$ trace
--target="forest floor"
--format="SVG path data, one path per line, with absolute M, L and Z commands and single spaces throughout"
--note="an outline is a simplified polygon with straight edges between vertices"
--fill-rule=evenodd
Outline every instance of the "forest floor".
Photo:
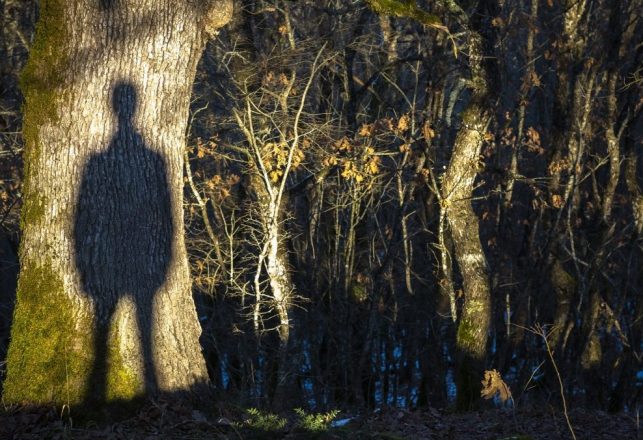
M 412 411 L 393 408 L 364 415 L 337 414 L 332 424 L 330 418 L 310 417 L 304 422 L 301 414 L 288 413 L 282 417 L 251 410 L 220 411 L 221 416 L 207 417 L 201 412 L 176 403 L 156 402 L 144 407 L 133 417 L 110 423 L 74 422 L 73 417 L 61 418 L 60 412 L 53 409 L 35 409 L 17 408 L 0 410 L 0 439 L 203 439 L 222 440 L 251 439 L 262 440 L 279 439 L 302 440 L 314 439 L 329 440 L 367 440 L 440 439 L 539 440 L 572 439 L 562 411 L 546 407 L 530 410 L 518 410 L 496 409 L 458 414 L 432 409 Z M 600 440 L 642 439 L 643 433 L 636 417 L 624 414 L 613 415 L 598 411 L 579 410 L 572 410 L 569 415 L 577 439 Z

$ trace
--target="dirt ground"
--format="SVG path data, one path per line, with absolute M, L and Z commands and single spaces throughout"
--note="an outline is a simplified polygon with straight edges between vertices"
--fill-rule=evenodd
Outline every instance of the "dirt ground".
M 283 427 L 271 429 L 255 425 L 239 410 L 218 410 L 208 417 L 201 411 L 170 402 L 154 402 L 143 407 L 135 416 L 116 422 L 95 423 L 90 421 L 75 421 L 73 416 L 51 408 L 38 409 L 16 408 L 0 410 L 0 439 L 212 439 L 216 440 L 261 439 L 376 439 L 380 440 L 425 439 L 538 440 L 573 439 L 562 411 L 552 408 L 541 408 L 530 410 L 497 409 L 457 414 L 435 409 L 413 411 L 398 409 L 389 409 L 368 414 L 354 415 L 342 412 L 335 418 L 335 426 L 319 432 L 308 431 L 297 426 L 291 417 Z M 598 411 L 572 410 L 569 416 L 576 438 L 592 440 L 639 439 L 643 437 L 636 415 L 619 414 L 613 415 Z

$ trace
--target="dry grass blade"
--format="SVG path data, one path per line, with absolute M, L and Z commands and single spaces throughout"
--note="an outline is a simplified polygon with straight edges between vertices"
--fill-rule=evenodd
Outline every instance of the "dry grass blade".
M 570 432 L 573 439 L 576 440 L 576 436 L 569 417 L 565 395 L 563 381 L 561 375 L 554 357 L 552 349 L 549 343 L 549 338 L 550 332 L 547 332 L 540 324 L 536 324 L 530 331 L 541 337 L 544 343 L 550 360 L 554 369 L 559 385 L 560 394 L 563 406 L 563 412 Z

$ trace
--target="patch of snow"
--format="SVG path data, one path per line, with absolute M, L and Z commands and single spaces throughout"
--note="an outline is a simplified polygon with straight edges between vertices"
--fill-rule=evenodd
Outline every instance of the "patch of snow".
M 341 427 L 347 425 L 352 419 L 353 421 L 353 417 L 347 417 L 349 418 L 344 418 L 335 420 L 332 422 L 331 423 L 331 427 Z

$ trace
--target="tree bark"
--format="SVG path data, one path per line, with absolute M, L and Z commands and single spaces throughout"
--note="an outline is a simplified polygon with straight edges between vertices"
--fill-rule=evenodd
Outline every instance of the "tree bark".
M 182 203 L 183 181 L 183 149 L 190 94 L 197 63 L 208 36 L 228 21 L 233 8 L 230 1 L 75 0 L 42 0 L 35 41 L 21 83 L 25 99 L 25 174 L 20 276 L 7 365 L 4 400 L 9 403 L 52 403 L 72 405 L 90 401 L 128 400 L 137 396 L 186 390 L 209 381 L 199 343 L 200 329 L 193 300 L 183 232 Z

